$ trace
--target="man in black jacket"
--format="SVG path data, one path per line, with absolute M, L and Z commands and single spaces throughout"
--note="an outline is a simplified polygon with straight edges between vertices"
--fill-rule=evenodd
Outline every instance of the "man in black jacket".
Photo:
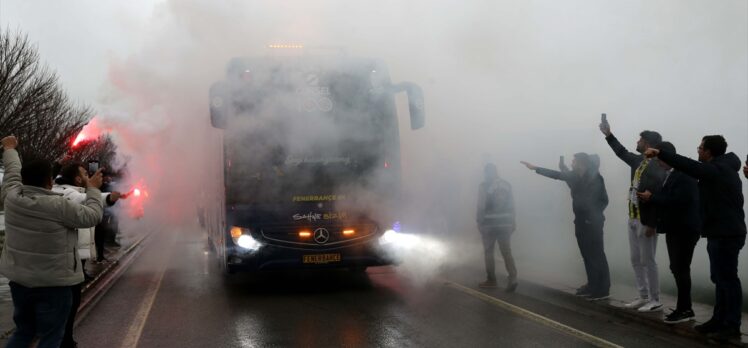
M 639 295 L 636 299 L 625 305 L 626 308 L 637 309 L 642 312 L 648 312 L 662 310 L 662 305 L 659 299 L 659 275 L 655 256 L 657 247 L 657 243 L 655 205 L 641 201 L 635 193 L 648 190 L 653 193 L 657 193 L 661 189 L 664 176 L 663 169 L 642 155 L 647 148 L 656 146 L 663 140 L 658 132 L 644 130 L 641 134 L 636 149 L 639 154 L 629 152 L 612 133 L 606 119 L 600 125 L 601 132 L 606 136 L 606 140 L 617 156 L 631 168 L 631 184 L 629 190 L 629 213 L 628 228 L 631 263 L 635 274 L 635 279 Z
M 703 222 L 702 236 L 707 238 L 707 249 L 710 259 L 711 280 L 715 283 L 716 293 L 715 305 L 712 318 L 707 322 L 694 328 L 698 331 L 719 338 L 740 337 L 742 297 L 741 284 L 738 275 L 738 259 L 739 253 L 745 243 L 746 229 L 743 205 L 742 183 L 739 176 L 741 161 L 734 153 L 726 153 L 727 143 L 721 135 L 708 135 L 703 138 L 698 150 L 699 162 L 667 151 L 649 149 L 644 153 L 648 157 L 657 157 L 662 161 L 692 177 L 698 179 Z
M 654 204 L 657 209 L 657 232 L 665 234 L 666 242 L 670 264 L 677 288 L 678 299 L 676 309 L 663 320 L 671 324 L 693 320 L 695 316 L 692 308 L 690 267 L 695 247 L 700 237 L 701 223 L 698 187 L 697 181 L 691 177 L 673 168 L 661 160 L 657 162 L 666 172 L 665 181 L 661 191 L 656 194 L 647 191 L 637 194 L 642 201 Z M 656 148 L 661 151 L 676 154 L 675 146 L 668 142 L 662 142 Z
M 575 215 L 575 233 L 580 251 L 582 255 L 588 282 L 577 290 L 577 295 L 587 297 L 591 300 L 597 300 L 609 298 L 610 279 L 607 259 L 604 252 L 603 229 L 605 218 L 603 213 L 608 204 L 608 198 L 603 178 L 599 173 L 599 158 L 595 155 L 589 155 L 585 153 L 576 153 L 572 162 L 572 170 L 568 171 L 562 160 L 560 164 L 561 172 L 538 167 L 526 162 L 522 162 L 528 169 L 533 170 L 538 174 L 554 179 L 565 181 L 571 190 L 573 211 Z

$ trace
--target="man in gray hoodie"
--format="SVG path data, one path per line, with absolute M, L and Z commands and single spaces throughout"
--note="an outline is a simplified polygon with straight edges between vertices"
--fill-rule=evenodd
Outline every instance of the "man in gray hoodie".
M 39 337 L 38 348 L 59 347 L 63 337 L 66 321 L 71 309 L 72 295 L 71 286 L 82 282 L 84 278 L 77 250 L 77 229 L 95 226 L 103 217 L 103 204 L 99 188 L 102 183 L 101 173 L 97 173 L 87 180 L 86 201 L 82 204 L 70 202 L 61 195 L 52 191 L 52 164 L 48 161 L 39 160 L 27 162 L 22 168 L 17 150 L 18 141 L 13 135 L 1 139 L 3 150 L 3 162 L 6 170 L 0 198 L 4 203 L 6 216 L 6 239 L 0 259 L 0 274 L 8 278 L 14 307 L 13 318 L 17 329 L 10 338 L 7 347 L 28 347 L 35 337 Z
M 515 292 L 517 285 L 517 271 L 511 251 L 510 238 L 516 227 L 513 196 L 511 185 L 499 177 L 496 165 L 489 163 L 484 166 L 484 181 L 480 184 L 477 208 L 476 219 L 482 238 L 484 249 L 484 257 L 487 279 L 478 285 L 483 288 L 493 288 L 497 287 L 496 280 L 494 255 L 495 245 L 498 243 L 508 273 L 507 292 Z

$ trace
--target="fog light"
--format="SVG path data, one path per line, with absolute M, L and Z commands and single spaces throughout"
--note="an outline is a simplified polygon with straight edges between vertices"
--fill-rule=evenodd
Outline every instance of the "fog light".
M 312 234 L 308 231 L 300 231 L 298 235 L 299 235 L 300 238 L 310 238 Z
M 233 226 L 230 230 L 231 237 L 236 240 L 237 239 L 243 234 L 243 230 L 241 227 Z
M 344 236 L 353 236 L 355 234 L 355 230 L 351 229 L 346 229 L 348 230 L 343 230 L 343 232 L 342 232 Z

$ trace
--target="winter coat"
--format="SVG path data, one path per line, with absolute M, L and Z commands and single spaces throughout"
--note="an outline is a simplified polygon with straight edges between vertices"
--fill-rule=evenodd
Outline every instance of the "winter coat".
M 698 182 L 689 176 L 677 170 L 673 170 L 669 176 L 667 176 L 662 189 L 659 193 L 653 194 L 650 200 L 657 208 L 657 233 L 676 234 L 684 237 L 699 236 L 702 226 L 701 213 L 699 199 Z
M 654 194 L 658 193 L 661 189 L 665 174 L 664 169 L 652 161 L 647 167 L 641 175 L 638 187 L 632 188 L 638 192 L 650 191 Z M 631 169 L 630 184 L 634 177 L 637 169 L 645 159 L 643 155 L 630 152 L 619 142 L 613 134 L 606 137 L 606 140 L 616 155 L 628 165 Z M 639 218 L 642 224 L 649 227 L 656 227 L 656 207 L 650 201 L 649 203 L 638 201 Z
M 743 210 L 744 198 L 742 192 L 742 183 L 738 173 L 741 166 L 741 160 L 733 153 L 729 153 L 715 157 L 709 162 L 699 162 L 686 157 L 664 151 L 660 151 L 658 158 L 676 169 L 698 180 L 703 223 L 702 236 L 709 238 L 738 237 L 746 235 L 745 215 Z
M 495 179 L 481 183 L 479 187 L 479 194 L 476 219 L 479 227 L 491 227 L 515 231 L 515 214 L 513 197 L 511 185 L 506 181 L 496 177 Z
M 608 204 L 608 197 L 603 177 L 599 173 L 594 165 L 588 171 L 581 176 L 573 171 L 559 171 L 543 168 L 537 168 L 536 173 L 553 179 L 565 181 L 569 187 L 571 191 L 573 210 L 575 217 L 574 223 L 577 224 L 600 224 L 604 223 L 605 218 L 603 213 Z
M 88 228 L 78 228 L 78 244 L 77 246 L 79 255 L 82 260 L 86 260 L 96 258 L 95 237 L 95 226 Z M 86 199 L 86 188 L 70 185 L 54 185 L 52 190 L 55 192 L 60 193 L 67 199 L 78 204 L 83 204 Z M 109 193 L 102 192 L 101 196 L 103 202 L 107 205 Z
M 0 273 L 10 280 L 26 287 L 43 287 L 70 286 L 81 283 L 84 279 L 81 262 L 77 250 L 77 228 L 86 228 L 94 226 L 103 218 L 103 204 L 100 190 L 93 188 L 87 189 L 85 202 L 81 204 L 71 202 L 58 193 L 39 187 L 23 185 L 21 178 L 21 163 L 16 150 L 4 150 L 3 161 L 6 170 L 0 197 L 5 203 L 6 227 L 6 239 L 0 259 Z

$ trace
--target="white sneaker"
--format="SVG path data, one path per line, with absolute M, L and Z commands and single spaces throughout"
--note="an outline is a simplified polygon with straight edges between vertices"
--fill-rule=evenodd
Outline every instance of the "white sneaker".
M 663 308 L 663 304 L 656 300 L 653 300 L 644 305 L 639 308 L 638 309 L 639 312 L 648 312 L 661 311 Z
M 636 309 L 648 303 L 649 301 L 648 299 L 638 298 L 624 305 L 625 308 L 630 309 Z

